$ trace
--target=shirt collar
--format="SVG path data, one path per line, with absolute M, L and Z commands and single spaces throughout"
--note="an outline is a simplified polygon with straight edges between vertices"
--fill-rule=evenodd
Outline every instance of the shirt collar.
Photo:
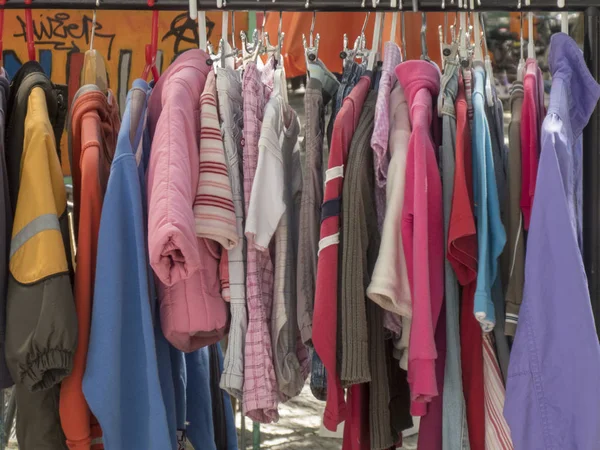
M 427 61 L 419 60 L 410 60 L 398 65 L 395 70 L 398 80 L 403 88 L 410 109 L 412 110 L 418 92 L 423 89 L 427 89 L 434 98 L 438 95 L 440 87 L 440 73 L 438 68 L 433 64 Z M 432 105 L 427 105 L 430 109 Z
M 384 51 L 384 56 L 383 60 L 382 71 L 386 73 L 390 73 L 393 77 L 395 67 L 401 63 L 401 55 L 400 50 L 397 44 L 391 41 L 385 42 Z
M 553 87 L 557 80 L 561 80 L 564 84 L 565 89 L 569 90 L 566 100 L 560 96 L 550 94 L 549 112 L 557 113 L 563 117 L 568 113 L 574 136 L 578 137 L 589 120 L 600 97 L 600 85 L 596 82 L 586 66 L 582 52 L 574 40 L 564 33 L 557 33 L 552 36 L 550 50 L 548 59 L 553 79 Z

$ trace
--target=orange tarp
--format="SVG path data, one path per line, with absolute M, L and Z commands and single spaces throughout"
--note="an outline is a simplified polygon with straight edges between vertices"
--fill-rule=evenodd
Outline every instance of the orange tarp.
M 315 33 L 320 33 L 319 57 L 332 72 L 342 73 L 342 62 L 339 56 L 343 46 L 343 36 L 345 32 L 348 36 L 350 48 L 362 28 L 367 13 L 324 12 L 316 14 Z M 306 70 L 302 37 L 304 33 L 308 39 L 313 14 L 309 12 L 303 13 L 287 12 L 282 14 L 282 29 L 285 33 L 283 52 L 286 74 L 288 78 L 303 75 Z M 409 59 L 418 59 L 421 54 L 420 32 L 421 26 L 421 13 L 406 12 L 405 16 L 407 55 Z M 438 26 L 444 23 L 444 13 L 427 13 L 427 42 L 429 58 L 440 64 L 440 49 L 438 34 Z M 267 13 L 267 19 L 265 29 L 271 36 L 276 36 L 279 23 L 279 13 Z M 390 40 L 392 14 L 388 12 L 385 16 L 385 23 L 382 39 L 383 43 Z M 371 13 L 366 29 L 367 47 L 371 47 L 375 18 L 375 14 Z M 396 31 L 396 42 L 400 43 L 400 20 L 398 19 Z M 449 21 L 453 23 L 453 14 Z

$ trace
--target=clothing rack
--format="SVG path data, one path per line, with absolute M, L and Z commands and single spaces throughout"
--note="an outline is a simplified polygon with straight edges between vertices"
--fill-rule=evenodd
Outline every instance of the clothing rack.
M 230 11 L 262 11 L 266 10 L 287 11 L 335 11 L 339 12 L 348 11 L 397 11 L 399 8 L 391 8 L 389 0 L 381 0 L 375 9 L 369 0 L 363 8 L 361 0 L 355 0 L 351 2 L 344 0 L 310 0 L 307 9 L 305 0 L 228 0 L 226 9 Z M 29 8 L 38 9 L 88 9 L 111 10 L 144 10 L 148 9 L 167 10 L 188 10 L 189 3 L 185 0 L 159 0 L 155 2 L 153 7 L 149 7 L 146 0 L 100 0 L 98 7 L 96 0 L 34 0 L 30 3 Z M 474 11 L 518 11 L 517 0 L 473 0 L 474 6 Z M 442 0 L 415 0 L 419 12 L 458 11 L 458 0 L 445 0 L 445 9 L 442 9 Z M 521 11 L 558 11 L 557 0 L 533 0 L 531 6 L 526 6 L 523 1 Z M 589 8 L 598 8 L 598 0 L 567 0 L 565 9 L 569 11 L 584 11 Z M 216 0 L 197 0 L 199 10 L 218 10 Z M 26 0 L 8 0 L 3 7 L 7 9 L 25 9 Z M 403 11 L 412 11 L 413 0 L 398 0 L 397 4 L 403 3 Z
M 584 259 L 595 322 L 600 336 L 600 112 L 597 107 L 584 131 L 583 154 L 584 173 L 583 186 L 583 217 Z M 229 11 L 325 11 L 345 12 L 356 11 L 400 11 L 399 7 L 392 8 L 390 0 L 380 0 L 376 8 L 372 6 L 373 2 L 357 0 L 228 0 L 225 9 Z M 141 0 L 9 0 L 4 4 L 0 4 L 0 9 L 20 9 L 31 8 L 35 9 L 118 10 L 187 10 L 189 6 L 188 0 L 160 0 L 153 2 Z M 589 69 L 596 80 L 600 82 L 600 9 L 599 0 L 566 0 L 565 10 L 582 12 L 586 13 L 585 28 L 585 56 Z M 557 0 L 535 0 L 528 6 L 522 0 L 464 0 L 476 11 L 559 11 Z M 397 5 L 402 6 L 402 10 L 410 12 L 415 4 L 419 12 L 451 12 L 458 11 L 458 0 L 397 0 Z M 197 0 L 199 10 L 217 10 L 217 0 Z
M 592 307 L 598 334 L 600 337 L 600 110 L 598 104 L 583 133 L 583 259 L 587 275 Z M 366 1 L 364 7 L 361 0 L 227 0 L 225 11 L 236 11 L 361 12 L 373 11 L 390 12 L 395 11 L 413 12 L 413 3 L 417 5 L 418 12 L 444 12 L 469 11 L 469 9 L 458 8 L 458 0 L 397 0 L 396 4 L 403 7 L 392 7 L 389 0 L 378 0 L 379 4 L 374 8 L 371 1 Z M 149 7 L 147 0 L 8 0 L 0 5 L 0 9 L 18 9 L 99 10 L 140 10 L 183 11 L 188 10 L 189 4 L 188 0 L 157 0 Z M 584 50 L 586 63 L 596 81 L 600 82 L 600 0 L 566 0 L 566 6 L 562 11 L 585 13 L 585 27 Z M 472 11 L 481 12 L 489 11 L 522 12 L 561 11 L 557 5 L 557 0 L 532 0 L 529 6 L 519 0 L 462 0 L 468 4 L 474 4 Z M 198 10 L 218 10 L 217 0 L 197 0 Z M 0 448 L 4 448 L 3 424 L 4 412 L 4 399 L 0 396 Z M 253 449 L 260 449 L 260 433 L 259 424 L 255 422 Z

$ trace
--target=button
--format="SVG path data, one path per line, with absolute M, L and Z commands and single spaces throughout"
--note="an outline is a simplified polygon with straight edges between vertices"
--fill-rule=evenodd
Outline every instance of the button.
M 241 146 L 245 146 L 245 139 L 243 138 L 242 137 L 240 142 Z

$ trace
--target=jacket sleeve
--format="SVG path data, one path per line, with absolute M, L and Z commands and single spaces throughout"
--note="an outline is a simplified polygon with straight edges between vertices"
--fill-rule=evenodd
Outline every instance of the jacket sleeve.
M 77 322 L 66 248 L 70 244 L 63 239 L 66 228 L 66 195 L 53 132 L 45 107 L 45 96 L 41 89 L 35 87 L 29 98 L 25 129 L 24 148 L 21 165 L 21 180 L 13 227 L 9 264 L 10 272 L 7 301 L 6 359 L 14 381 L 24 384 L 31 392 L 51 388 L 71 372 L 74 351 L 76 346 Z

